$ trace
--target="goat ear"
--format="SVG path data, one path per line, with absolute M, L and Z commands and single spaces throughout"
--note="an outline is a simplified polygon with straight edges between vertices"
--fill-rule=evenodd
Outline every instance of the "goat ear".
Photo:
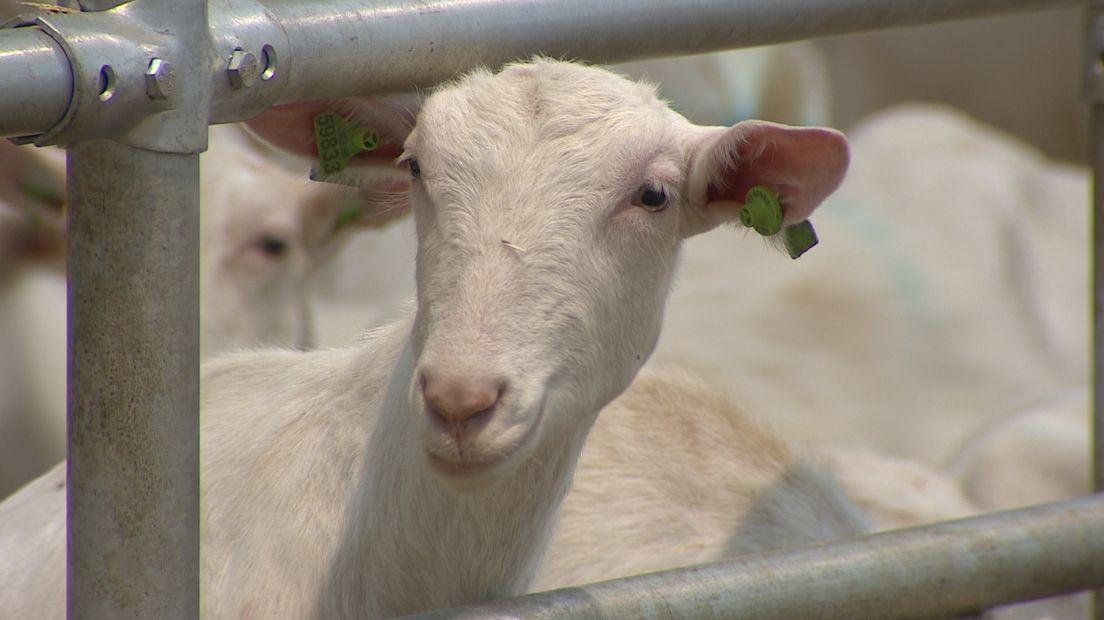
M 315 139 L 314 117 L 323 112 L 336 112 L 348 120 L 379 132 L 381 140 L 379 148 L 359 153 L 349 163 L 349 167 L 374 166 L 393 166 L 402 151 L 403 144 L 413 127 L 415 117 L 421 105 L 420 96 L 410 93 L 366 97 L 352 97 L 329 101 L 318 101 L 274 106 L 244 124 L 259 139 L 279 149 L 307 159 L 317 159 L 318 155 Z
M 409 202 L 407 191 L 409 187 L 409 175 L 404 169 L 372 169 L 361 179 L 359 188 L 330 183 L 314 183 L 300 204 L 300 215 L 303 225 L 305 247 L 315 259 L 316 264 L 323 262 L 343 245 L 357 231 L 382 228 L 407 214 Z
M 737 220 L 749 188 L 763 185 L 780 197 L 784 225 L 798 223 L 808 218 L 816 207 L 841 184 L 849 162 L 848 146 L 844 135 L 833 129 L 794 127 L 759 121 L 745 121 L 728 128 L 706 129 L 698 136 L 689 167 L 689 204 L 682 216 L 683 236 L 688 237 L 710 229 L 723 222 Z

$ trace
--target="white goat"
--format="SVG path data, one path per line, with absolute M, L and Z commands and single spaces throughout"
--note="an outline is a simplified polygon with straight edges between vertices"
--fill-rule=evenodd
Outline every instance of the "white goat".
M 982 428 L 965 442 L 951 462 L 949 470 L 961 483 L 968 494 L 982 507 L 992 510 L 1005 510 L 1029 505 L 1070 499 L 1091 493 L 1090 466 L 1089 394 L 1086 388 L 1063 392 L 1047 402 L 1014 414 Z
M 404 155 L 415 178 L 410 194 L 419 238 L 417 259 L 418 307 L 415 316 L 374 333 L 354 348 L 311 352 L 273 351 L 229 355 L 206 366 L 203 387 L 203 597 L 207 617 L 376 617 L 524 592 L 533 576 L 587 432 L 599 410 L 626 388 L 655 346 L 681 239 L 737 217 L 748 188 L 763 183 L 784 196 L 784 222 L 801 222 L 838 185 L 847 166 L 846 142 L 838 132 L 749 122 L 729 128 L 694 126 L 662 104 L 652 90 L 602 70 L 543 60 L 507 68 L 496 76 L 481 70 L 437 92 L 427 101 Z M 43 549 L 7 548 L 1 554 L 2 612 L 48 587 L 23 581 Z M 65 518 L 59 506 L 44 527 Z
M 210 149 L 201 159 L 201 231 L 201 318 L 203 351 L 207 355 L 244 347 L 276 345 L 305 349 L 314 345 L 308 289 L 314 271 L 334 254 L 354 228 L 380 227 L 406 211 L 374 200 L 373 190 L 386 190 L 403 180 L 392 165 L 370 167 L 373 173 L 360 192 L 341 185 L 310 183 L 305 179 L 306 165 L 293 159 L 280 166 L 281 155 L 250 137 L 236 125 L 211 127 Z
M 615 65 L 612 69 L 629 77 L 657 84 L 658 95 L 694 124 L 728 125 L 751 118 L 795 125 L 828 125 L 830 91 L 821 57 L 814 45 L 808 42 L 687 56 L 657 58 Z M 414 245 L 410 231 L 403 226 L 393 226 L 380 232 L 371 231 L 356 235 L 334 260 L 327 263 L 317 276 L 314 298 L 317 340 L 320 346 L 342 346 L 367 327 L 377 326 L 400 315 L 405 303 L 413 294 L 413 267 Z M 396 107 L 400 109 L 415 109 L 419 103 L 408 98 Z M 388 119 L 377 113 L 370 122 L 388 125 Z M 354 112 L 358 102 L 349 99 L 343 104 Z
M 781 549 L 858 535 L 869 529 L 884 530 L 964 517 L 980 512 L 949 477 L 921 463 L 859 451 L 813 447 L 796 450 L 734 404 L 725 393 L 682 368 L 653 363 L 639 374 L 627 391 L 600 414 L 586 442 L 571 487 L 563 503 L 554 538 L 534 589 L 545 590 L 706 562 L 753 552 Z
M 342 186 L 310 183 L 304 178 L 307 167 L 303 162 L 288 162 L 286 167 L 277 166 L 278 155 L 248 136 L 237 125 L 211 127 L 210 150 L 201 157 L 201 348 L 206 355 L 249 346 L 280 345 L 303 348 L 312 345 L 309 285 L 316 267 L 325 263 L 352 231 L 378 227 L 404 211 L 376 201 L 370 192 L 377 188 L 387 189 L 398 173 L 391 164 L 371 167 L 375 174 L 361 191 Z M 0 498 L 65 457 L 66 285 L 64 275 L 64 229 L 60 213 L 64 192 L 64 152 L 3 144 L 0 150 L 0 268 L 11 272 L 0 286 L 0 436 Z M 53 196 L 55 214 L 36 202 L 35 194 Z M 339 214 L 351 213 L 340 221 L 351 222 L 339 226 Z
M 911 105 L 888 110 L 868 120 L 851 135 L 853 160 L 848 180 L 818 213 L 817 226 L 823 243 L 806 258 L 776 269 L 777 251 L 763 243 L 736 243 L 717 235 L 692 239 L 683 250 L 683 269 L 672 293 L 656 355 L 693 366 L 712 382 L 726 386 L 788 438 L 858 447 L 938 466 L 946 462 L 952 449 L 998 412 L 1020 409 L 1056 391 L 1084 384 L 1087 374 L 1087 232 L 1088 177 L 1085 170 L 1053 163 L 1008 136 L 946 107 Z M 406 294 L 408 249 L 392 237 L 363 239 L 337 262 L 345 290 L 373 296 L 369 309 L 390 312 Z M 721 59 L 703 56 L 637 70 L 662 79 L 676 72 L 683 80 L 662 87 L 680 108 L 702 114 L 719 113 L 707 95 L 699 103 L 693 93 L 714 88 L 706 79 Z M 327 345 L 345 341 L 368 321 L 364 313 L 339 335 L 332 319 L 321 341 Z M 362 264 L 372 264 L 371 272 L 360 277 Z
M 965 441 L 950 462 L 949 470 L 975 504 L 986 510 L 1007 510 L 1030 505 L 1075 498 L 1092 493 L 1090 456 L 1089 391 L 1084 388 L 1063 391 L 1045 402 L 990 423 L 980 425 L 976 433 Z M 998 609 L 994 617 L 1003 620 L 1059 620 L 1091 617 L 1091 599 L 1086 593 L 1042 600 L 1032 603 Z
M 64 157 L 61 151 L 17 146 L 0 140 L 0 497 L 5 496 L 24 482 L 35 477 L 64 454 L 65 283 L 63 274 L 65 261 L 64 205 Z M 27 414 L 53 406 L 59 414 L 52 417 Z
M 817 227 L 822 243 L 807 256 L 769 278 L 758 277 L 775 256 L 764 244 L 731 244 L 710 235 L 690 241 L 684 251 L 684 273 L 673 290 L 657 355 L 692 365 L 710 381 L 727 386 L 787 437 L 860 447 L 940 465 L 956 445 L 997 412 L 1013 410 L 1069 386 L 1084 385 L 1086 373 L 1087 181 L 1084 171 L 1055 165 L 1018 143 L 950 109 L 910 105 L 881 113 L 850 134 L 853 157 L 848 179 L 818 213 Z
M 787 548 L 859 535 L 868 529 L 866 519 L 823 465 L 804 457 L 735 405 L 725 394 L 680 367 L 652 363 L 640 373 L 625 393 L 601 412 L 585 444 L 572 485 L 564 501 L 551 546 L 533 590 L 545 590 L 712 561 L 746 553 Z

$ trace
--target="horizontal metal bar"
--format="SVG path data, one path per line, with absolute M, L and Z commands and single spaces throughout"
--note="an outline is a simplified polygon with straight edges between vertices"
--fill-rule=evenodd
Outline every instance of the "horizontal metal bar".
M 478 65 L 494 66 L 538 53 L 604 62 L 758 45 L 856 31 L 1020 11 L 1084 4 L 1084 0 L 685 0 L 429 0 L 419 1 L 309 0 L 211 0 L 211 38 L 214 42 L 212 118 L 216 123 L 244 120 L 271 104 L 340 97 L 352 94 L 404 90 L 445 80 Z M 42 68 L 29 78 L 9 68 L 31 64 L 17 54 L 0 55 L 0 74 L 15 87 L 0 89 L 0 136 L 44 133 L 54 127 L 69 100 L 72 78 L 66 67 L 71 61 L 82 66 L 81 83 L 93 91 L 100 65 L 83 59 L 81 37 L 66 40 L 72 60 L 57 46 L 40 54 Z M 266 64 L 271 61 L 274 75 L 251 88 L 229 89 L 225 73 L 233 42 Z M 17 30 L 0 30 L 0 49 L 21 50 L 28 46 L 25 32 L 15 40 Z M 136 112 L 117 104 L 102 106 L 103 126 L 112 115 L 133 118 Z M 90 15 L 52 16 L 50 21 L 77 29 Z M 81 127 L 76 135 L 112 136 Z M 116 60 L 119 65 L 151 60 L 145 57 Z M 136 76 L 119 74 L 120 90 Z M 133 100 L 134 92 L 118 92 L 118 101 Z M 124 4 L 120 17 L 134 12 Z M 105 33 L 129 40 L 127 33 Z
M 38 29 L 29 27 L 0 31 L 0 116 L 0 136 L 14 136 L 38 133 L 60 121 L 67 108 L 72 94 L 72 76 L 70 66 L 60 47 L 50 36 Z
M 279 102 L 332 98 L 355 92 L 398 90 L 448 79 L 479 64 L 494 66 L 537 53 L 606 62 L 761 45 L 819 36 L 1083 3 L 1059 0 L 698 0 L 460 0 L 397 1 L 368 3 L 358 0 L 272 0 L 265 3 L 288 33 L 294 55 L 288 84 Z
M 407 620 L 518 618 L 533 620 L 600 618 L 755 618 L 759 620 L 817 618 L 950 618 L 1001 604 L 1083 590 L 1104 583 L 1104 494 L 1070 501 L 868 536 L 864 538 L 770 554 L 759 554 L 707 565 L 622 579 L 467 607 L 408 616 Z

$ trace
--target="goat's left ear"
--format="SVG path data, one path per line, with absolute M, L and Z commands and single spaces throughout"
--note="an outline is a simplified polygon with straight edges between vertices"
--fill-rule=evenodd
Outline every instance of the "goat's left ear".
M 305 194 L 298 205 L 303 226 L 303 244 L 318 265 L 338 250 L 355 232 L 371 229 L 381 229 L 398 219 L 407 215 L 409 202 L 406 191 L 409 185 L 409 172 L 381 167 L 377 169 L 364 168 L 359 188 L 330 183 L 314 183 Z
M 356 168 L 371 166 L 395 167 L 395 159 L 401 154 L 404 142 L 414 125 L 415 117 L 421 105 L 421 97 L 415 93 L 401 93 L 364 97 L 351 97 L 329 101 L 315 101 L 275 106 L 245 123 L 250 132 L 264 142 L 279 149 L 310 160 L 318 160 L 316 128 L 313 119 L 322 112 L 335 112 L 346 120 L 376 131 L 381 141 L 376 149 L 360 151 L 349 163 L 349 167 Z
M 728 128 L 703 128 L 695 137 L 688 173 L 689 201 L 681 216 L 682 235 L 687 237 L 706 231 L 723 222 L 737 220 L 749 188 L 764 185 L 779 196 L 783 212 L 783 225 L 789 225 L 806 220 L 815 208 L 841 184 L 849 162 L 848 144 L 842 133 L 828 128 L 793 127 L 760 121 L 745 121 Z

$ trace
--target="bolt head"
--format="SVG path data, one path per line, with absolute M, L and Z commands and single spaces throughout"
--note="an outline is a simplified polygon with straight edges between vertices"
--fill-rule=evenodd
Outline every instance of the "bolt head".
M 175 84 L 175 71 L 171 64 L 159 58 L 154 58 L 150 63 L 145 73 L 145 81 L 147 93 L 151 99 L 160 100 L 168 99 L 172 94 Z
M 232 54 L 228 63 L 227 72 L 231 84 L 234 89 L 250 88 L 255 84 L 258 76 L 258 61 L 254 54 L 240 50 L 235 50 Z

